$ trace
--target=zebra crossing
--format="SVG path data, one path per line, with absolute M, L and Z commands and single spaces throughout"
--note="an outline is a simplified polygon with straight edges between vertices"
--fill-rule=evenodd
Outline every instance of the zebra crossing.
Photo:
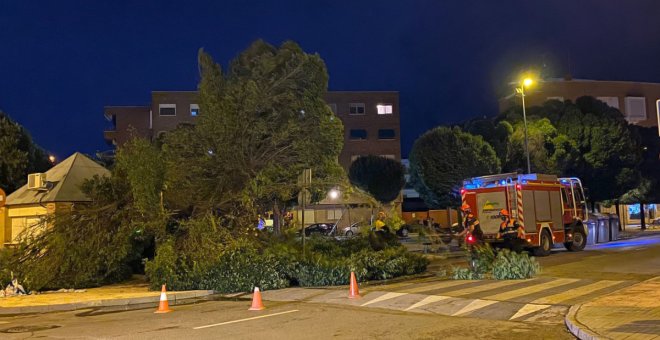
M 349 305 L 359 308 L 377 308 L 416 313 L 429 313 L 449 316 L 555 324 L 563 324 L 564 317 L 571 305 L 588 301 L 598 296 L 604 295 L 636 283 L 635 281 L 596 280 L 565 278 L 542 277 L 528 280 L 443 280 L 435 279 L 412 283 L 402 283 L 362 288 L 362 299 L 347 299 L 345 290 L 305 290 L 307 297 L 293 298 L 297 290 L 290 291 L 286 290 L 270 295 L 273 300 L 288 301 L 300 301 Z

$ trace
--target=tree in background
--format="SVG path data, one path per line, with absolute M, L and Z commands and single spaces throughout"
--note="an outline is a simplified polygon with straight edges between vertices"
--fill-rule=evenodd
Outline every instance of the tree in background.
M 349 179 L 352 184 L 372 195 L 378 201 L 382 203 L 388 203 L 397 198 L 401 190 L 405 184 L 404 174 L 405 170 L 400 162 L 396 160 L 378 156 L 369 155 L 357 158 L 351 165 L 349 169 Z
M 4 112 L 0 111 L 0 187 L 9 194 L 26 183 L 28 173 L 44 172 L 51 167 L 46 153 L 39 146 L 35 144 L 27 131 L 20 125 L 14 121 Z
M 640 178 L 638 167 L 640 160 L 640 149 L 629 126 L 620 111 L 592 97 L 579 97 L 576 102 L 551 100 L 538 107 L 533 107 L 528 110 L 528 127 L 530 134 L 530 155 L 534 157 L 533 169 L 554 171 L 563 176 L 580 178 L 587 189 L 592 202 L 615 199 L 638 185 Z M 522 120 L 522 114 L 519 107 L 514 107 L 501 114 L 498 118 L 511 122 L 514 126 L 518 126 Z M 504 165 L 506 170 L 513 170 L 520 167 L 518 163 L 524 162 L 524 145 L 522 154 L 518 151 Z M 543 154 L 556 158 L 550 162 L 543 162 Z M 546 118 L 550 122 L 537 123 Z M 522 140 L 521 136 L 512 140 Z M 521 146 L 513 148 L 521 151 Z M 542 140 L 545 147 L 540 147 Z
M 638 186 L 624 194 L 616 203 L 631 204 L 640 204 L 641 224 L 643 230 L 646 226 L 644 204 L 660 202 L 660 163 L 660 139 L 657 135 L 657 129 L 654 127 L 644 127 L 633 125 L 631 128 L 638 141 L 642 156 L 642 160 L 639 168 L 641 180 Z
M 233 224 L 248 225 L 256 215 L 256 211 L 273 209 L 276 215 L 284 203 L 296 197 L 299 190 L 297 178 L 303 169 L 311 167 L 317 190 L 325 192 L 346 176 L 336 160 L 343 146 L 343 126 L 324 101 L 328 78 L 324 63 L 318 55 L 307 54 L 294 42 L 286 42 L 278 48 L 258 40 L 230 63 L 228 71 L 224 73 L 208 54 L 200 50 L 199 61 L 201 80 L 199 87 L 201 113 L 195 126 L 176 130 L 166 136 L 163 146 L 167 168 L 167 181 L 178 185 L 166 188 L 165 196 L 169 205 L 190 211 L 192 215 L 203 214 L 209 211 L 221 211 L 226 216 L 248 218 Z
M 567 136 L 560 133 L 556 129 L 547 118 L 528 120 L 527 132 L 528 134 L 528 145 L 532 172 L 561 175 L 566 167 L 572 162 L 575 152 L 572 142 Z M 527 167 L 524 140 L 524 124 L 518 121 L 513 127 L 506 158 L 501 158 L 503 171 L 524 173 Z
M 459 128 L 437 127 L 423 134 L 414 144 L 410 155 L 410 172 L 412 185 L 420 194 L 429 208 L 442 208 L 450 206 L 458 206 L 460 202 L 459 190 L 463 180 L 470 177 L 492 174 L 500 172 L 500 162 L 493 148 L 479 136 L 474 136 L 470 133 L 464 132 Z

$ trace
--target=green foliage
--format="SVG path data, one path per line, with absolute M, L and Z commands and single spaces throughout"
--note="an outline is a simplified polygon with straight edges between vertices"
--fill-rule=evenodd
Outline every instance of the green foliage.
M 397 198 L 401 190 L 405 184 L 404 171 L 403 165 L 399 161 L 378 156 L 371 155 L 359 157 L 351 163 L 349 170 L 349 179 L 352 184 L 372 195 L 375 199 L 382 203 L 388 203 Z
M 459 267 L 453 267 L 452 270 L 452 274 L 451 278 L 455 280 L 480 280 L 484 278 L 484 274 L 483 273 L 479 273 L 474 271 L 469 268 Z
M 25 184 L 28 173 L 43 172 L 50 168 L 51 164 L 49 163 L 47 154 L 37 145 L 33 141 L 29 133 L 23 127 L 13 120 L 4 112 L 0 111 L 0 187 L 8 194 Z
M 367 238 L 358 237 L 340 241 L 330 238 L 320 238 L 314 237 L 309 240 L 307 252 L 303 253 L 298 243 L 277 241 L 267 245 L 264 249 L 257 248 L 254 242 L 242 240 L 227 241 L 228 246 L 215 256 L 207 253 L 209 267 L 203 268 L 196 263 L 184 262 L 181 256 L 176 257 L 175 245 L 170 241 L 160 246 L 155 260 L 147 262 L 147 273 L 154 289 L 158 288 L 162 283 L 166 283 L 173 289 L 211 289 L 223 292 L 251 291 L 255 285 L 263 289 L 283 288 L 290 285 L 307 286 L 320 286 L 348 284 L 350 270 L 355 271 L 359 280 L 379 280 L 424 272 L 429 261 L 421 255 L 407 252 L 405 248 L 399 245 L 385 248 L 380 251 L 373 250 Z
M 464 132 L 459 128 L 438 127 L 427 132 L 416 140 L 410 155 L 410 165 L 411 182 L 430 208 L 443 208 L 449 206 L 457 206 L 460 202 L 459 188 L 465 178 L 496 173 L 500 171 L 500 162 L 491 146 L 480 137 Z
M 0 289 L 4 289 L 10 281 L 12 277 L 12 270 L 14 267 L 15 251 L 10 248 L 2 248 L 0 251 Z
M 534 257 L 530 257 L 526 252 L 518 253 L 503 248 L 503 250 L 499 251 L 493 264 L 492 273 L 493 278 L 498 280 L 519 279 L 524 279 L 531 278 L 540 272 L 540 265 Z
M 167 183 L 172 183 L 166 191 L 165 199 L 170 207 L 193 214 L 221 210 L 228 223 L 237 226 L 248 226 L 258 210 L 269 210 L 274 200 L 285 202 L 295 198 L 299 189 L 296 178 L 304 168 L 311 168 L 316 186 L 311 190 L 327 192 L 332 183 L 336 184 L 345 176 L 337 160 L 343 145 L 343 126 L 323 100 L 328 78 L 324 64 L 318 55 L 307 54 L 294 42 L 286 42 L 278 48 L 261 41 L 257 41 L 230 63 L 228 71 L 224 73 L 209 55 L 200 50 L 199 63 L 201 78 L 199 89 L 201 113 L 195 126 L 180 128 L 166 135 L 163 144 L 164 157 L 167 169 Z
M 558 132 L 557 130 L 547 118 L 528 120 L 528 143 L 531 167 L 533 172 L 558 175 L 562 174 L 565 168 L 574 161 L 575 155 L 575 145 L 567 136 Z M 510 143 L 509 152 L 503 165 L 503 171 L 508 172 L 526 172 L 527 168 L 524 141 L 524 124 L 521 122 L 514 124 L 514 129 L 510 137 Z
M 164 186 L 164 179 L 165 173 L 160 151 L 146 139 L 136 138 L 131 140 L 119 149 L 117 153 L 115 171 L 126 176 L 132 196 L 133 206 L 136 211 L 144 215 L 151 217 L 161 215 L 161 198 L 160 196 Z
M 491 278 L 499 280 L 520 279 L 532 278 L 540 272 L 540 266 L 534 257 L 530 257 L 526 252 L 518 253 L 506 249 L 502 249 L 495 253 L 487 243 L 486 245 L 474 247 L 468 256 L 469 268 L 457 267 L 452 267 L 452 279 L 459 280 L 471 280 L 487 278 Z

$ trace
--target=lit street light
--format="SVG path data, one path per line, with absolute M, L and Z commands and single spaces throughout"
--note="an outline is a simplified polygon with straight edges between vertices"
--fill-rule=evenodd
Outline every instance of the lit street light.
M 54 155 L 50 155 L 49 158 L 50 163 L 55 164 L 56 158 Z
M 333 200 L 337 199 L 339 196 L 339 191 L 336 189 L 331 189 L 329 192 L 329 198 L 331 198 Z
M 524 137 L 525 151 L 527 162 L 527 174 L 531 173 L 531 167 L 529 151 L 528 144 L 528 137 L 526 116 L 525 101 L 525 87 L 530 87 L 534 82 L 531 78 L 527 77 L 520 82 L 520 87 L 516 88 L 516 92 L 521 95 L 522 102 L 522 106 L 524 125 Z

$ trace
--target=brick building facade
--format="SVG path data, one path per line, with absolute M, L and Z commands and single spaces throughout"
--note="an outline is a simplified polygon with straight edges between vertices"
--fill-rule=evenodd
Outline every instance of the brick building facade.
M 399 160 L 401 156 L 399 93 L 395 91 L 329 91 L 324 98 L 335 114 L 341 119 L 344 125 L 345 143 L 339 158 L 340 164 L 347 170 L 353 160 L 362 155 L 378 155 Z M 106 119 L 112 123 L 112 128 L 104 132 L 104 138 L 110 145 L 121 145 L 130 139 L 132 134 L 150 139 L 156 138 L 161 134 L 175 128 L 181 124 L 194 124 L 199 111 L 197 91 L 153 91 L 150 105 L 140 106 L 108 106 L 103 109 Z

